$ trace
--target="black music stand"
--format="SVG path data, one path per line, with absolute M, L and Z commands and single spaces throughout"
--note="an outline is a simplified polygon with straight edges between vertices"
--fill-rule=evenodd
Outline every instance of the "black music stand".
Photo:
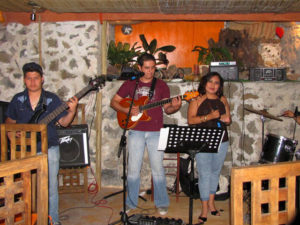
M 163 150 L 167 153 L 177 153 L 177 152 L 189 154 L 191 159 L 190 187 L 189 206 L 189 221 L 188 225 L 192 225 L 193 215 L 193 199 L 194 195 L 193 191 L 194 183 L 194 159 L 196 154 L 200 152 L 205 153 L 217 153 L 220 147 L 225 131 L 220 128 L 205 128 L 186 126 L 169 125 L 165 125 L 161 133 L 160 139 L 160 143 L 159 149 Z M 165 135 L 168 135 L 167 139 Z

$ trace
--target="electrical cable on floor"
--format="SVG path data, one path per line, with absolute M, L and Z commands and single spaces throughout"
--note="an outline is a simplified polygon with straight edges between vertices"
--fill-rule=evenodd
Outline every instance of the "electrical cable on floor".
M 69 216 L 67 215 L 61 215 L 68 211 L 76 209 L 85 209 L 98 207 L 110 209 L 111 211 L 111 213 L 109 217 L 107 225 L 108 224 L 109 224 L 113 214 L 113 208 L 108 206 L 105 206 L 106 203 L 107 205 L 107 201 L 104 199 L 95 200 L 96 196 L 98 193 L 98 185 L 93 171 L 91 167 L 89 167 L 93 176 L 94 180 L 93 182 L 89 184 L 88 189 L 88 193 L 93 195 L 91 200 L 92 206 L 73 207 L 65 209 L 59 212 L 59 217 L 61 221 L 69 219 Z
M 104 205 L 107 204 L 107 200 L 103 199 L 95 200 L 96 197 L 98 193 L 98 186 L 93 169 L 90 167 L 91 174 L 93 175 L 94 180 L 93 182 L 89 184 L 88 189 L 88 193 L 93 195 L 91 201 L 95 206 L 96 207 L 106 208 L 111 210 L 111 213 L 107 224 L 110 224 L 111 219 L 114 211 L 112 207 L 106 206 Z

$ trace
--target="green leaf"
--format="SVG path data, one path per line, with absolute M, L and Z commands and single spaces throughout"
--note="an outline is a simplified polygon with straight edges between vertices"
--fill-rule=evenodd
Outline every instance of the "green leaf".
M 124 43 L 123 48 L 124 51 L 129 51 L 130 47 L 130 44 L 128 43 Z
M 155 51 L 157 46 L 157 41 L 158 40 L 154 39 L 150 42 L 149 48 L 150 49 L 148 49 L 150 54 L 154 54 Z
M 140 36 L 139 34 L 140 39 L 142 42 L 143 47 L 146 53 L 148 51 L 149 47 L 148 43 L 144 35 L 145 34 L 141 34 Z
M 176 48 L 177 47 L 170 45 L 166 45 L 168 46 L 164 46 L 157 49 L 156 52 L 160 51 L 167 52 L 173 52 Z

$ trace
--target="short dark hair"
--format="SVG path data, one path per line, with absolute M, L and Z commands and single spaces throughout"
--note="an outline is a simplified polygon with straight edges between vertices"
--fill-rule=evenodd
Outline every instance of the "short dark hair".
M 140 66 L 143 66 L 145 60 L 146 61 L 154 61 L 155 64 L 156 62 L 155 58 L 152 54 L 146 53 L 141 54 L 138 58 L 137 61 Z
M 24 78 L 27 72 L 36 72 L 40 74 L 42 78 L 43 74 L 43 72 L 42 67 L 38 64 L 34 62 L 29 62 L 31 63 L 27 63 L 23 65 L 23 69 L 22 67 Z
M 206 94 L 206 90 L 205 88 L 207 83 L 211 78 L 215 76 L 219 77 L 220 82 L 220 86 L 216 94 L 220 99 L 223 95 L 223 91 L 224 81 L 220 74 L 217 72 L 210 72 L 208 73 L 202 77 L 200 83 L 199 82 L 198 92 L 202 95 Z

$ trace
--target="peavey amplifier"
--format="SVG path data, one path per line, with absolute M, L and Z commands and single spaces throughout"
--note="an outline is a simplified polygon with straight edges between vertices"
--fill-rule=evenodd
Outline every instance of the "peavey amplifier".
M 250 80 L 253 81 L 285 81 L 286 79 L 286 69 L 284 68 L 250 68 Z
M 65 128 L 58 128 L 57 131 L 59 138 L 60 160 L 60 168 L 73 167 L 80 167 L 85 166 L 90 164 L 89 155 L 88 132 L 88 124 L 83 124 L 81 125 L 73 125 L 69 127 Z
M 235 61 L 226 61 L 222 62 L 211 62 L 210 64 L 209 71 L 212 72 L 218 72 L 224 80 L 238 80 L 238 68 Z

